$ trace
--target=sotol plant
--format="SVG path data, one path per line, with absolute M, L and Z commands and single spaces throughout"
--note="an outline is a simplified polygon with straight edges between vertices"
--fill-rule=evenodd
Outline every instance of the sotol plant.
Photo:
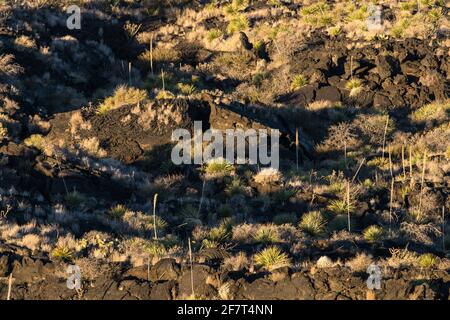
M 276 246 L 272 246 L 263 250 L 255 255 L 254 260 L 257 265 L 269 271 L 272 271 L 279 268 L 284 267 L 291 267 L 291 261 L 287 254 L 282 252 L 281 249 Z
M 321 213 L 321 212 L 317 211 L 313 211 L 305 214 L 302 218 L 299 224 L 300 229 L 301 229 L 306 232 L 313 236 L 317 236 L 322 235 L 325 233 L 325 226 L 326 222 Z

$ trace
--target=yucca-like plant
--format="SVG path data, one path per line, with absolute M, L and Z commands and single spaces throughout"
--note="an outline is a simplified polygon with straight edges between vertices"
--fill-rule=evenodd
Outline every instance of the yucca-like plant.
M 300 89 L 302 87 L 308 84 L 308 79 L 305 75 L 301 74 L 298 74 L 294 76 L 291 83 L 291 89 L 294 90 Z
M 119 204 L 109 209 L 108 213 L 112 218 L 117 219 L 122 219 L 125 214 L 128 210 L 124 205 Z
M 149 255 L 153 256 L 154 257 L 161 257 L 167 254 L 167 249 L 164 244 L 158 241 L 151 241 L 145 248 Z
M 286 267 L 291 267 L 291 261 L 287 254 L 282 252 L 280 248 L 276 246 L 272 246 L 265 249 L 258 253 L 254 256 L 254 260 L 257 265 L 269 271 L 272 271 L 279 268 Z
M 345 199 L 336 199 L 331 201 L 329 205 L 327 207 L 328 210 L 337 215 L 346 214 L 347 214 L 349 210 L 351 214 L 355 209 L 355 207 L 351 200 L 349 206 L 347 202 Z
M 129 87 L 122 85 L 118 86 L 114 92 L 113 96 L 107 98 L 98 106 L 97 113 L 101 115 L 105 114 L 112 110 L 119 108 L 126 105 L 133 105 L 142 102 L 148 98 L 146 91 L 137 88 Z
M 309 234 L 313 236 L 319 236 L 324 234 L 325 232 L 325 228 L 326 222 L 320 211 L 313 211 L 306 213 L 302 218 L 299 224 L 300 229 L 301 229 Z
M 206 165 L 206 166 L 204 170 L 207 176 L 212 177 L 220 177 L 229 176 L 234 174 L 234 166 L 228 162 L 227 161 L 226 159 L 222 158 L 217 158 L 210 160 Z
M 247 17 L 243 14 L 236 14 L 230 21 L 227 27 L 227 32 L 230 34 L 248 29 L 249 25 L 249 22 Z
M 420 267 L 429 269 L 435 266 L 437 262 L 437 257 L 429 252 L 418 257 L 418 263 Z
M 373 225 L 371 226 L 370 226 L 363 231 L 363 235 L 365 240 L 370 243 L 375 243 L 383 239 L 383 238 L 385 234 L 384 229 L 378 226 L 374 225 Z
M 208 240 L 215 242 L 222 243 L 230 239 L 231 237 L 232 226 L 232 222 L 231 218 L 226 218 L 224 219 L 223 219 L 219 226 L 211 229 L 208 236 Z
M 66 261 L 70 261 L 73 257 L 74 252 L 69 248 L 66 246 L 59 245 L 61 246 L 57 246 L 51 253 L 51 255 L 53 258 L 60 259 Z
M 354 97 L 359 95 L 361 93 L 362 89 L 362 81 L 359 79 L 350 79 L 346 84 L 346 89 L 350 90 L 350 97 Z
M 253 237 L 254 242 L 259 243 L 265 244 L 269 244 L 276 243 L 280 241 L 278 231 L 275 225 L 264 225 L 260 227 L 259 227 L 257 231 L 255 233 Z
M 178 90 L 184 95 L 188 96 L 193 94 L 196 90 L 196 89 L 195 85 L 191 84 L 182 83 L 178 83 L 177 86 Z
M 65 197 L 66 202 L 68 207 L 73 207 L 71 208 L 77 207 L 86 202 L 87 198 L 82 194 L 75 190 L 73 191 L 68 193 Z

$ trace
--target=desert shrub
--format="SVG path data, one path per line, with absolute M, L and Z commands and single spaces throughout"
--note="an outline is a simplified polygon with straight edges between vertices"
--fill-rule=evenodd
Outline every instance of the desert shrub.
M 102 158 L 107 156 L 107 151 L 100 147 L 100 143 L 97 137 L 90 137 L 92 138 L 87 138 L 80 141 L 79 144 L 80 149 L 84 151 L 90 155 L 93 156 L 97 157 Z
M 241 180 L 237 178 L 235 178 L 226 186 L 225 191 L 225 192 L 227 196 L 232 197 L 238 195 L 244 194 L 246 193 L 246 189 Z
M 301 74 L 298 74 L 294 76 L 291 83 L 291 89 L 294 90 L 300 89 L 302 87 L 308 84 L 308 79 L 305 75 Z
M 226 159 L 222 158 L 214 158 L 209 161 L 206 165 L 204 169 L 204 171 L 207 177 L 211 177 L 212 178 L 228 176 L 233 175 L 235 170 L 234 166 L 227 161 Z
M 254 181 L 258 184 L 265 185 L 276 184 L 282 182 L 283 178 L 283 176 L 281 172 L 277 169 L 271 167 L 269 168 L 265 168 L 259 171 L 254 177 Z
M 140 63 L 150 69 L 152 61 L 154 65 L 158 63 L 160 64 L 167 63 L 174 63 L 180 60 L 181 53 L 177 49 L 173 48 L 157 47 L 153 51 L 148 50 L 142 53 L 138 58 L 138 60 Z
M 362 91 L 363 87 L 363 84 L 361 80 L 359 79 L 351 79 L 345 84 L 346 89 L 350 90 L 350 97 L 354 97 L 359 95 Z
M 373 226 L 370 226 L 363 231 L 363 235 L 365 240 L 371 243 L 374 243 L 379 241 L 382 240 L 385 234 L 384 230 L 380 227 L 375 225 L 371 225 Z
M 232 256 L 225 259 L 223 263 L 225 269 L 234 271 L 238 271 L 248 267 L 250 263 L 250 262 L 245 253 L 245 252 L 240 251 L 236 256 Z
M 114 219 L 122 219 L 128 210 L 124 205 L 119 204 L 113 207 L 108 210 L 108 215 Z
M 448 120 L 450 116 L 450 100 L 447 100 L 443 102 L 434 102 L 423 106 L 416 110 L 412 113 L 411 118 L 414 122 L 422 122 L 441 121 Z
M 28 147 L 33 147 L 39 150 L 44 150 L 45 146 L 45 140 L 43 136 L 39 134 L 34 134 L 24 140 L 25 145 L 30 146 Z
M 313 211 L 306 213 L 301 219 L 299 226 L 302 230 L 313 236 L 319 236 L 324 234 L 325 232 L 325 228 L 326 222 L 320 211 Z
M 418 257 L 418 265 L 423 268 L 428 268 L 426 269 L 432 268 L 436 265 L 438 260 L 436 256 L 430 253 L 426 253 Z
M 213 29 L 209 30 L 206 37 L 207 41 L 211 42 L 218 38 L 222 37 L 223 33 L 221 30 L 217 29 Z
M 263 250 L 255 255 L 254 258 L 255 263 L 259 266 L 270 271 L 283 267 L 291 267 L 291 261 L 287 254 L 283 253 L 280 248 L 276 246 L 272 246 Z
M 352 213 L 355 209 L 355 205 L 353 204 L 351 200 L 349 206 L 346 199 L 334 199 L 336 200 L 331 200 L 327 208 L 329 211 L 336 215 L 343 215 L 348 213 L 348 212 Z
M 345 265 L 349 267 L 352 271 L 357 272 L 366 272 L 368 266 L 372 264 L 372 256 L 368 255 L 364 253 L 358 253 L 354 258 L 348 261 L 347 261 Z
M 79 206 L 87 201 L 87 197 L 75 190 L 71 192 L 69 192 L 65 197 L 65 201 L 66 199 L 67 206 L 72 207 L 74 208 Z
M 211 229 L 208 235 L 208 240 L 220 243 L 222 243 L 230 239 L 231 239 L 232 231 L 232 222 L 231 218 L 226 218 L 222 220 L 222 222 L 218 225 L 220 226 Z
M 275 243 L 280 241 L 279 236 L 279 234 L 276 226 L 272 225 L 263 225 L 258 228 L 253 236 L 253 240 L 257 243 L 268 244 Z
M 243 80 L 250 77 L 251 71 L 250 67 L 252 58 L 251 54 L 245 51 L 246 52 L 225 52 L 218 55 L 214 58 L 211 64 L 212 72 L 222 73 L 229 77 L 234 79 Z
M 375 145 L 382 145 L 384 136 L 384 131 L 386 127 L 386 115 L 361 115 L 363 114 L 357 116 L 355 120 L 352 122 L 352 126 L 355 130 L 359 132 L 362 137 L 368 142 Z M 395 130 L 395 121 L 390 116 L 388 123 L 386 133 L 386 140 Z
M 184 95 L 188 96 L 193 94 L 196 90 L 196 88 L 194 84 L 180 83 L 178 83 L 177 86 L 178 90 Z
M 343 214 L 340 214 L 333 218 L 328 224 L 328 229 L 331 231 L 337 231 L 344 230 L 348 229 L 348 216 Z M 351 220 L 351 224 L 353 225 L 352 222 Z
M 54 258 L 59 259 L 64 261 L 68 261 L 72 260 L 74 253 L 71 249 L 66 246 L 59 245 L 61 246 L 57 246 L 51 253 L 51 256 Z
M 243 11 L 248 7 L 249 3 L 249 1 L 247 0 L 232 0 L 230 4 L 225 6 L 224 8 L 224 12 L 227 14 L 233 15 L 239 13 L 237 12 Z
M 230 21 L 227 27 L 227 32 L 230 34 L 248 29 L 249 25 L 249 22 L 247 17 L 243 14 L 238 14 L 234 16 L 233 16 Z
M 126 105 L 132 105 L 140 103 L 144 101 L 148 98 L 146 91 L 137 88 L 129 87 L 122 85 L 116 88 L 114 92 L 113 96 L 107 98 L 98 106 L 97 110 L 97 114 L 105 114 L 112 110 L 119 108 Z

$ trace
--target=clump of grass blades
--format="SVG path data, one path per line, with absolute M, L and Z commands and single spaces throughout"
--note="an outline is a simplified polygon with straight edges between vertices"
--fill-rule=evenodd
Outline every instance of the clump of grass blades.
M 265 249 L 258 253 L 254 256 L 254 260 L 257 265 L 269 271 L 272 271 L 279 268 L 286 267 L 291 267 L 291 261 L 287 254 L 282 252 L 281 249 L 276 246 L 272 246 Z
M 253 237 L 254 242 L 259 243 L 265 244 L 269 244 L 276 243 L 280 241 L 278 232 L 275 226 L 271 225 L 266 225 L 268 226 L 261 226 L 256 232 Z
M 374 243 L 378 242 L 384 238 L 385 232 L 381 227 L 374 225 L 372 225 L 365 229 L 363 232 L 364 239 L 370 243 Z
M 418 263 L 420 267 L 429 269 L 435 266 L 437 262 L 437 257 L 429 252 L 418 257 Z
M 306 213 L 302 218 L 299 224 L 300 229 L 301 229 L 309 234 L 313 236 L 319 236 L 324 234 L 325 232 L 325 228 L 326 222 L 320 211 L 313 211 Z
M 291 83 L 291 89 L 293 90 L 297 90 L 304 86 L 306 86 L 308 83 L 308 78 L 304 75 L 302 74 L 298 74 L 294 76 Z
M 329 211 L 337 215 L 347 214 L 349 210 L 351 214 L 355 209 L 355 207 L 351 200 L 349 205 L 346 200 L 342 199 L 336 199 L 331 201 L 327 208 Z
M 217 159 L 213 159 L 206 164 L 205 171 L 206 175 L 214 177 L 218 177 L 229 176 L 233 174 L 234 172 L 234 167 L 232 164 L 228 163 L 226 159 L 220 158 L 215 158 Z
M 346 84 L 346 89 L 350 90 L 350 94 L 348 94 L 352 97 L 354 97 L 360 94 L 362 90 L 362 81 L 359 79 L 350 79 Z
M 109 209 L 108 213 L 112 218 L 117 219 L 122 219 L 125 214 L 128 210 L 124 205 L 119 204 Z
M 69 207 L 77 207 L 84 203 L 87 200 L 85 196 L 77 191 L 75 190 L 73 191 L 68 193 L 65 197 L 66 202 Z
M 60 260 L 68 261 L 72 260 L 74 252 L 69 248 L 65 246 L 58 246 L 52 251 L 51 256 L 57 259 L 62 259 Z
M 112 110 L 119 108 L 126 105 L 132 105 L 137 104 L 144 101 L 148 98 L 146 90 L 136 89 L 138 88 L 129 87 L 122 85 L 118 86 L 114 92 L 113 96 L 107 98 L 98 106 L 97 110 L 97 114 L 103 115 L 107 113 Z

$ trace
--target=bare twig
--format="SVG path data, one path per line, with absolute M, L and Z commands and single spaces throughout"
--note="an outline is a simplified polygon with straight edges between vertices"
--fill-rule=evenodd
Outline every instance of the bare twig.
M 386 137 L 387 131 L 389 120 L 389 115 L 387 115 L 386 120 L 385 129 L 384 127 L 383 141 L 382 154 L 382 158 L 384 161 L 385 147 Z
M 191 282 L 192 298 L 194 298 L 195 297 L 194 284 L 193 265 L 192 250 L 191 245 L 191 241 L 189 237 L 188 239 L 189 256 L 190 260 L 190 272 Z

